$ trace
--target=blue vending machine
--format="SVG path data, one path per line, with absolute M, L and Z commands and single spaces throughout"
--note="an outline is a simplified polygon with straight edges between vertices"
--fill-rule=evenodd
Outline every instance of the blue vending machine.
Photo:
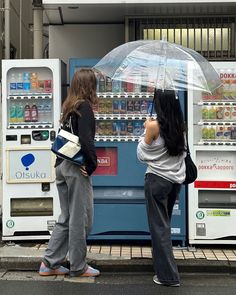
M 115 81 L 111 81 L 108 77 L 98 76 L 98 83 L 97 94 L 99 99 L 97 107 L 94 110 L 96 121 L 96 144 L 98 160 L 98 167 L 93 176 L 94 198 L 94 222 L 93 229 L 89 237 L 90 240 L 149 240 L 150 236 L 149 232 L 144 194 L 144 177 L 146 166 L 138 161 L 136 154 L 136 150 L 139 137 L 143 131 L 143 123 L 147 116 L 152 103 L 153 95 L 152 89 L 138 85 Z M 186 196 L 185 187 L 183 186 L 180 197 L 176 202 L 173 213 L 172 225 L 172 239 L 178 241 L 184 246 L 186 239 L 186 206 L 185 202 Z M 70 82 L 75 71 L 81 68 L 94 66 L 98 61 L 98 59 L 82 59 L 72 58 L 70 61 Z M 184 110 L 184 97 L 182 92 L 181 101 Z

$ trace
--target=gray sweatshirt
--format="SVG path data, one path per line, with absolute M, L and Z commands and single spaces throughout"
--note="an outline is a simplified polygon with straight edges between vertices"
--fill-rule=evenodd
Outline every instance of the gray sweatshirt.
M 152 173 L 164 178 L 174 183 L 182 183 L 185 179 L 185 163 L 184 159 L 186 156 L 186 151 L 180 156 L 172 156 L 168 155 L 167 150 L 165 146 L 163 138 L 162 139 L 159 135 L 158 139 L 154 140 L 151 145 L 146 144 L 144 140 L 144 134 L 139 138 L 139 143 L 137 149 L 137 156 L 140 161 L 148 165 L 146 173 Z

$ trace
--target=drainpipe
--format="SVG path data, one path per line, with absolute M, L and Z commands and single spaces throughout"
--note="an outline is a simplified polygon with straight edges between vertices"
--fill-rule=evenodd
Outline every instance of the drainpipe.
M 4 14 L 5 16 L 5 59 L 10 59 L 10 0 L 5 0 Z
M 22 0 L 20 0 L 20 6 L 19 21 L 19 57 L 21 60 L 22 56 Z
M 43 58 L 43 12 L 42 1 L 36 1 L 33 1 L 34 8 L 33 9 L 33 36 L 34 40 L 33 44 L 34 46 L 34 50 L 33 54 L 35 59 L 38 59 Z

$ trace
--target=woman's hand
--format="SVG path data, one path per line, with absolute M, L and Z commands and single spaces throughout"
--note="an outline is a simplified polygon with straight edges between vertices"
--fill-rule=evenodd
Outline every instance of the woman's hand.
M 80 166 L 80 170 L 83 176 L 87 177 L 88 175 L 87 170 L 86 172 L 85 166 Z

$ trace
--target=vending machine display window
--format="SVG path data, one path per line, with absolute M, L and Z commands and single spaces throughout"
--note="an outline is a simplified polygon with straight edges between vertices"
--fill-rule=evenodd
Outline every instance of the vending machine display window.
M 40 68 L 11 68 L 7 74 L 7 112 L 8 110 L 7 119 L 7 127 L 10 128 L 48 128 L 53 127 L 53 73 L 49 68 L 44 67 Z

